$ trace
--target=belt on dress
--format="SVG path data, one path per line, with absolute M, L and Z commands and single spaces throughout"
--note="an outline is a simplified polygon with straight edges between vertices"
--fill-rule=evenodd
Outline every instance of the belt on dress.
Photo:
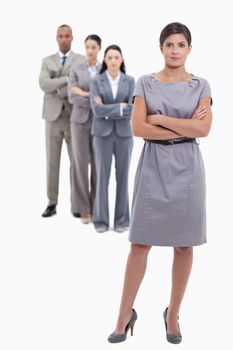
M 165 145 L 170 145 L 184 143 L 190 142 L 197 143 L 197 142 L 196 138 L 177 138 L 179 139 L 163 140 L 152 140 L 144 139 L 144 141 L 145 141 L 158 144 Z

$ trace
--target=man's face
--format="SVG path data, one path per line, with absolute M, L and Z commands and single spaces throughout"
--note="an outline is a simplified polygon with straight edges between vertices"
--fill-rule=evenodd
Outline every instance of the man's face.
M 73 39 L 72 33 L 69 27 L 60 27 L 62 28 L 58 28 L 57 32 L 57 36 L 56 38 L 58 43 L 59 49 L 63 54 L 67 53 L 71 48 L 71 44 Z

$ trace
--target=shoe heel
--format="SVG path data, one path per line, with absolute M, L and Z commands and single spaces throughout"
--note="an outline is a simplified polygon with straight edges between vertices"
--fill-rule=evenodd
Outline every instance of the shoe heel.
M 131 326 L 130 330 L 131 332 L 131 336 L 133 336 L 134 327 L 135 323 L 134 322 Z

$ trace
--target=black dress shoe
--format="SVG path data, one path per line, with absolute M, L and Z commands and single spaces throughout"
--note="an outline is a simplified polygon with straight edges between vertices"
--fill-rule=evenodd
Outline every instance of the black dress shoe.
M 74 217 L 79 218 L 81 217 L 81 214 L 78 212 L 74 212 L 72 213 Z
M 42 217 L 50 217 L 56 214 L 56 204 L 52 205 L 49 205 L 46 209 L 42 214 Z

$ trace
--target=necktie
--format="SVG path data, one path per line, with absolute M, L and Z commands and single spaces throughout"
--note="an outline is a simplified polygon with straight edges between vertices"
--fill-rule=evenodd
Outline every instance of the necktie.
M 62 65 L 63 67 L 66 61 L 67 57 L 68 56 L 63 55 L 65 56 L 62 56 Z
M 63 67 L 66 61 L 67 57 L 68 56 L 63 55 L 65 56 L 62 56 L 62 65 Z M 63 102 L 62 105 L 61 111 L 62 113 L 65 109 L 65 105 Z

